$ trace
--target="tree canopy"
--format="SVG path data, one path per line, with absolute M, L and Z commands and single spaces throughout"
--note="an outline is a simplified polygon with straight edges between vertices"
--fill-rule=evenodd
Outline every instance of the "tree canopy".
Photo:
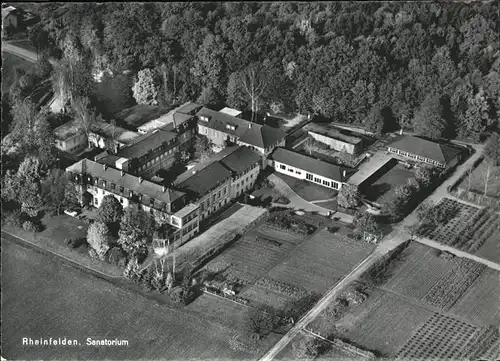
M 433 137 L 441 136 L 479 139 L 497 124 L 500 101 L 500 62 L 496 25 L 499 20 L 498 2 L 460 2 L 441 4 L 433 2 L 352 3 L 209 3 L 115 3 L 93 4 L 68 3 L 61 6 L 67 11 L 54 11 L 54 4 L 44 4 L 40 9 L 41 23 L 32 37 L 47 39 L 43 42 L 53 53 L 66 59 L 88 59 L 95 67 L 112 69 L 115 73 L 129 70 L 136 73 L 146 68 L 163 75 L 161 97 L 178 102 L 194 100 L 204 92 L 203 100 L 214 94 L 242 110 L 264 109 L 274 102 L 282 102 L 286 108 L 304 112 L 314 112 L 335 121 L 368 125 L 376 131 L 380 130 L 380 115 L 376 110 L 388 108 L 398 126 Z

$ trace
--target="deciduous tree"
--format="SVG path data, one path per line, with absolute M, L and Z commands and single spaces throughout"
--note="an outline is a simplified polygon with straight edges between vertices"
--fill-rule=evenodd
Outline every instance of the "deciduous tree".
M 360 204 L 361 200 L 359 189 L 355 185 L 345 184 L 340 190 L 338 194 L 337 201 L 340 206 L 344 208 L 356 208 Z
M 158 88 L 154 73 L 151 69 L 144 69 L 139 71 L 137 79 L 133 87 L 133 95 L 135 99 L 138 104 L 154 105 L 158 104 L 157 98 L 158 94 Z
M 104 260 L 105 254 L 109 250 L 110 246 L 111 236 L 108 227 L 102 222 L 98 221 L 91 224 L 88 229 L 87 237 L 87 241 L 90 246 L 94 249 L 99 257 L 99 259 Z
M 118 242 L 129 255 L 133 257 L 139 256 L 144 254 L 148 246 L 152 241 L 155 229 L 154 219 L 150 215 L 134 206 L 130 206 L 125 209 L 120 225 L 119 237 Z
M 98 210 L 98 216 L 100 221 L 108 226 L 112 234 L 117 235 L 119 226 L 124 213 L 123 207 L 116 197 L 112 195 L 106 195 L 103 199 L 101 205 Z

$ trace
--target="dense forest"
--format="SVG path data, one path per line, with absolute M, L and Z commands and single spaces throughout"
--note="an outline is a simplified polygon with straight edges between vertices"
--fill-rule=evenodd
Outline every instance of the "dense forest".
M 311 113 L 337 122 L 356 123 L 378 131 L 401 128 L 434 137 L 482 140 L 485 134 L 496 127 L 500 105 L 500 62 L 498 36 L 499 11 L 497 2 L 462 3 L 458 2 L 352 2 L 330 3 L 322 2 L 300 3 L 287 2 L 211 3 L 97 3 L 40 4 L 39 14 L 42 20 L 30 33 L 30 37 L 50 55 L 72 61 L 92 73 L 108 70 L 114 73 L 130 70 L 133 74 L 149 68 L 159 89 L 155 94 L 159 105 L 169 105 L 189 100 L 197 100 L 205 104 L 225 104 L 242 109 L 271 109 Z M 264 85 L 250 95 L 243 79 L 250 74 L 252 83 Z

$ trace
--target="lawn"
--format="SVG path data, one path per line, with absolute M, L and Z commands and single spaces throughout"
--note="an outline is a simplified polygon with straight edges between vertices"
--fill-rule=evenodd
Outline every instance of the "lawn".
M 348 232 L 348 228 L 333 234 L 325 230 L 316 233 L 312 238 L 306 239 L 293 251 L 289 257 L 270 271 L 267 277 L 278 281 L 287 283 L 297 288 L 306 290 L 307 292 L 323 294 L 348 273 L 358 264 L 369 255 L 374 248 L 373 245 L 348 239 L 344 234 Z
M 303 237 L 297 234 L 279 230 L 265 225 L 260 225 L 253 228 L 242 237 L 235 242 L 226 250 L 207 264 L 204 269 L 214 272 L 219 272 L 223 270 L 225 275 L 229 275 L 240 280 L 246 284 L 251 284 L 271 270 L 275 265 L 279 263 L 302 241 Z
M 42 232 L 38 233 L 28 232 L 22 229 L 7 225 L 3 225 L 3 231 L 6 231 L 15 236 L 21 237 L 38 246 L 44 249 L 67 258 L 81 265 L 105 274 L 120 277 L 124 271 L 116 266 L 106 262 L 92 259 L 88 254 L 88 247 L 85 245 L 75 249 L 69 247 L 65 242 L 65 238 L 77 238 L 86 237 L 87 229 L 89 224 L 68 215 L 52 216 L 46 215 L 41 222 L 46 226 Z
M 395 199 L 396 196 L 394 190 L 398 185 L 406 184 L 409 179 L 414 177 L 414 173 L 412 170 L 406 169 L 404 165 L 398 162 L 378 179 L 371 183 L 368 187 L 364 187 L 364 192 L 368 200 L 379 203 L 389 202 Z
M 299 196 L 307 201 L 329 200 L 335 198 L 336 192 L 332 189 L 326 188 L 307 181 L 299 179 L 283 174 L 276 172 L 275 175 L 280 178 L 288 184 Z
M 487 171 L 487 167 L 485 162 L 481 162 L 474 170 L 471 175 L 470 182 L 470 190 L 478 193 L 483 195 L 485 190 L 485 186 Z M 488 189 L 486 195 L 490 197 L 500 197 L 500 167 L 491 167 L 490 174 L 488 184 Z M 459 187 L 465 189 L 469 189 L 469 177 L 465 177 Z
M 232 350 L 227 341 L 235 332 L 227 327 L 193 315 L 182 310 L 167 308 L 136 294 L 117 287 L 110 283 L 65 265 L 57 260 L 2 240 L 2 340 L 2 356 L 8 359 L 192 359 L 248 359 L 250 355 Z M 65 337 L 78 340 L 83 345 L 75 347 L 26 347 L 21 344 L 22 337 L 30 337 L 34 339 Z M 84 345 L 87 337 L 98 339 L 120 339 L 129 341 L 129 347 L 92 347 Z
M 6 52 L 2 52 L 2 95 L 7 94 L 11 85 L 12 85 L 15 80 L 15 69 L 18 68 L 23 70 L 27 72 L 33 69 L 34 65 L 30 62 L 24 59 L 11 54 Z

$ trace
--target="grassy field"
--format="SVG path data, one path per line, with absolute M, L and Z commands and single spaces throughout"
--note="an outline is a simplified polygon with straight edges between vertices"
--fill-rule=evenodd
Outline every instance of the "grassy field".
M 399 185 L 405 184 L 408 180 L 414 176 L 414 172 L 405 168 L 403 164 L 398 163 L 369 186 L 365 191 L 367 198 L 371 201 L 379 203 L 387 202 L 393 200 L 395 197 L 394 189 Z
M 466 318 L 471 323 L 483 325 L 491 324 L 496 326 L 500 326 L 500 285 L 499 281 L 500 277 L 500 272 L 488 268 L 483 273 L 475 282 L 455 305 L 451 308 L 450 312 L 456 315 Z
M 227 341 L 235 331 L 226 327 L 203 319 L 181 310 L 173 310 L 155 303 L 138 295 L 116 287 L 110 283 L 64 265 L 59 261 L 7 242 L 2 241 L 2 356 L 8 359 L 192 359 L 249 359 L 249 354 L 233 351 Z M 75 347 L 22 347 L 22 336 L 37 339 L 41 337 L 65 337 L 78 340 L 83 345 Z M 87 337 L 128 340 L 129 347 L 91 347 L 85 345 Z
M 28 61 L 16 56 L 6 52 L 2 52 L 2 95 L 7 94 L 11 85 L 12 85 L 15 80 L 15 69 L 18 68 L 27 71 L 33 69 L 34 65 Z
M 470 184 L 470 190 L 476 192 L 480 194 L 484 194 L 487 171 L 487 167 L 485 163 L 481 162 L 477 168 L 475 168 L 471 175 Z M 486 195 L 492 197 L 500 197 L 500 167 L 492 167 L 490 171 L 490 175 L 488 181 L 488 189 Z M 469 189 L 469 179 L 470 178 L 466 177 L 459 186 L 464 189 Z
M 346 275 L 358 264 L 372 252 L 374 246 L 366 243 L 350 240 L 344 236 L 345 232 L 340 231 L 338 234 L 333 234 L 325 230 L 320 231 L 313 237 L 302 242 L 293 252 L 287 260 L 274 268 L 269 272 L 268 277 L 280 281 L 285 282 L 308 291 L 322 294 L 332 287 L 335 283 Z
M 330 199 L 335 198 L 334 190 L 312 183 L 308 181 L 299 179 L 277 172 L 274 174 L 279 177 L 289 185 L 299 196 L 307 201 L 329 200 Z
M 253 228 L 233 244 L 226 250 L 206 265 L 205 269 L 214 272 L 219 272 L 223 270 L 225 274 L 229 274 L 248 284 L 253 283 L 272 269 L 275 265 L 279 263 L 299 244 L 303 237 L 300 235 L 283 231 L 265 225 L 261 225 Z

